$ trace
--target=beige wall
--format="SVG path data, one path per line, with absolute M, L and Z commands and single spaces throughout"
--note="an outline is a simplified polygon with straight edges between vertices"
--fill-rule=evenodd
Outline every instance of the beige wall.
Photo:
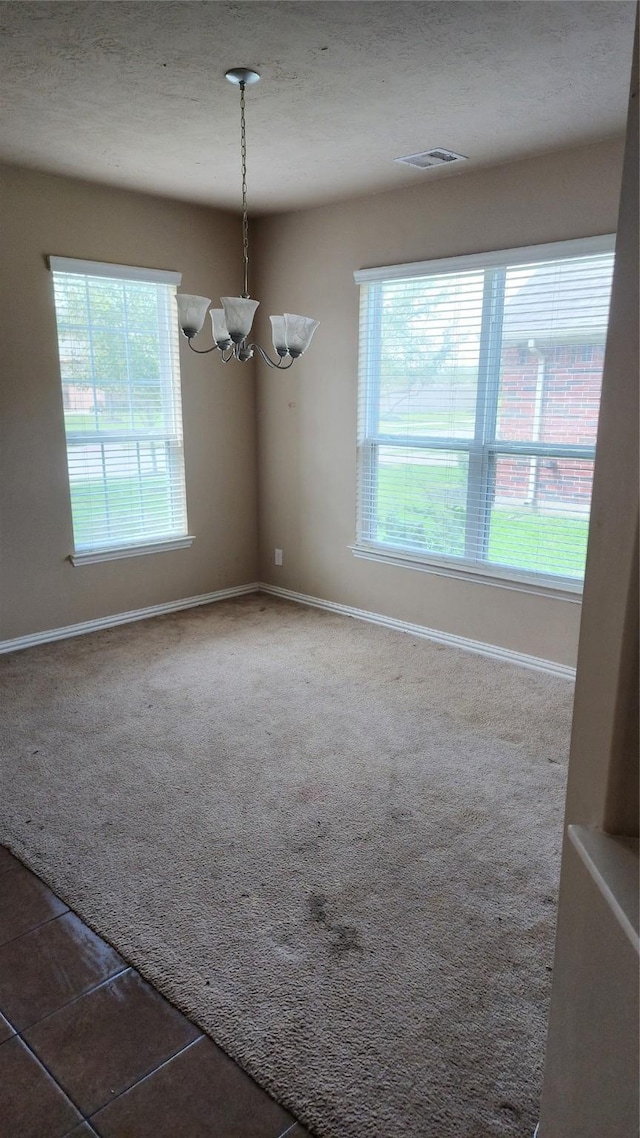
M 226 370 L 210 356 L 195 357 L 182 342 L 182 381 L 189 531 L 197 537 L 191 548 L 73 568 L 68 559 L 72 543 L 63 417 L 51 282 L 44 258 L 49 254 L 182 271 L 184 291 L 216 296 L 229 290 L 238 276 L 239 220 L 230 214 L 13 168 L 3 168 L 1 184 L 3 228 L 0 311 L 2 315 L 1 375 L 1 456 L 0 507 L 2 555 L 0 640 L 207 592 L 256 580 L 255 394 L 253 368 Z
M 551 1028 L 547 1047 L 539 1138 L 638 1138 L 638 952 L 570 841 L 566 842 L 563 858 L 561 899 L 553 983 Z
M 267 313 L 292 309 L 313 314 L 322 321 L 311 350 L 290 372 L 277 375 L 259 367 L 258 467 L 259 509 L 256 513 L 256 431 L 252 366 L 225 369 L 210 356 L 198 358 L 182 347 L 183 398 L 189 527 L 198 539 L 190 549 L 73 568 L 68 560 L 72 537 L 51 281 L 44 259 L 47 253 L 181 270 L 184 290 L 219 296 L 238 275 L 238 220 L 221 212 L 8 167 L 2 171 L 2 210 L 5 227 L 2 274 L 2 476 L 0 492 L 2 559 L 0 640 L 261 579 L 284 587 L 564 663 L 575 663 L 580 604 L 356 559 L 347 548 L 354 538 L 358 291 L 351 274 L 357 268 L 564 239 L 614 230 L 622 154 L 622 145 L 614 142 L 449 178 L 338 205 L 259 220 L 254 226 L 255 294 L 262 299 L 256 326 L 268 343 Z M 272 565 L 275 546 L 284 549 L 283 568 Z M 261 568 L 256 564 L 256 526 L 259 517 Z
M 257 290 L 266 313 L 290 310 L 314 315 L 321 323 L 309 353 L 289 372 L 278 376 L 258 366 L 259 492 L 261 579 L 287 588 L 567 664 L 575 664 L 580 612 L 579 604 L 354 558 L 348 547 L 355 537 L 356 416 L 358 293 L 352 274 L 355 269 L 562 240 L 612 232 L 616 226 L 623 144 L 616 141 L 430 182 L 417 179 L 417 186 L 331 206 L 261 220 L 255 257 L 260 273 Z M 284 549 L 283 568 L 273 566 L 274 547 Z M 264 314 L 259 325 L 267 337 Z
M 639 990 L 637 918 L 638 880 L 638 382 L 639 367 L 638 286 L 639 241 L 638 206 L 638 86 L 637 35 L 617 241 L 609 336 L 607 343 L 578 664 L 565 823 L 586 832 L 598 858 L 580 860 L 565 827 L 553 984 L 539 1138 L 631 1138 L 638 1134 L 638 1018 Z

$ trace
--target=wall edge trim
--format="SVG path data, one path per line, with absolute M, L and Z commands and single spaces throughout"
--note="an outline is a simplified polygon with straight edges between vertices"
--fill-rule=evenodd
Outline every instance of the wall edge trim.
M 162 603 L 67 626 L 0 641 L 0 655 L 38 645 L 75 637 L 104 629 L 134 622 L 251 593 L 258 592 L 260 588 L 259 583 L 254 582 L 243 585 L 231 587 L 204 594 Z
M 553 661 L 517 652 L 500 646 L 474 640 L 380 614 L 301 593 L 264 582 L 252 582 L 247 584 L 133 610 L 67 626 L 0 641 L 0 655 L 93 632 L 252 593 L 261 592 L 297 603 L 334 612 L 394 630 L 425 638 L 442 644 L 571 680 L 575 679 L 575 668 Z
M 638 915 L 635 905 L 638 895 L 638 854 L 620 845 L 620 838 L 591 826 L 571 824 L 567 828 L 568 836 L 583 864 L 605 901 L 608 907 L 632 945 L 636 953 L 640 956 L 640 937 L 638 929 Z
M 260 582 L 259 591 L 298 603 L 348 616 L 394 630 L 407 633 L 453 647 L 499 660 L 573 681 L 576 674 L 576 668 L 561 663 L 517 652 L 500 646 L 474 640 L 369 611 L 307 595 L 264 582 Z

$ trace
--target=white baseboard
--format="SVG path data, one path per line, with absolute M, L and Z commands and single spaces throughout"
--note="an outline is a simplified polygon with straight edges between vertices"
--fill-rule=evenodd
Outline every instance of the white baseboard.
M 259 586 L 259 591 L 288 600 L 359 619 L 416 636 L 429 639 L 442 644 L 571 680 L 575 679 L 576 668 L 553 661 L 517 652 L 495 645 L 485 643 L 360 609 L 300 593 L 273 585 L 261 582 Z
M 104 629 L 256 592 L 262 592 L 298 603 L 330 611 L 461 649 L 568 679 L 575 679 L 575 668 L 552 661 L 516 652 L 502 647 L 473 640 L 379 614 L 300 593 L 262 582 L 255 582 L 113 615 L 60 628 L 48 630 L 0 642 L 0 655 L 42 644 L 74 637 Z
M 68 626 L 27 635 L 0 642 L 0 654 L 7 653 L 46 643 L 74 637 L 119 625 L 147 619 L 161 615 L 207 604 L 259 591 L 260 587 L 258 582 L 232 587 L 205 594 L 150 606 L 136 610 L 112 615 Z

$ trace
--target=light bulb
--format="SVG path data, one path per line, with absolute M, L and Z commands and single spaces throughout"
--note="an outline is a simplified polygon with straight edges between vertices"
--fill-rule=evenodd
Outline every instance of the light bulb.
M 207 310 L 211 302 L 210 298 L 187 294 L 176 294 L 179 322 L 182 332 L 190 339 L 202 330 Z
M 249 298 L 239 297 L 220 297 L 223 306 L 226 326 L 231 340 L 235 343 L 239 343 L 247 337 L 251 329 L 253 318 L 259 302 Z
M 221 348 L 229 347 L 231 340 L 225 320 L 225 314 L 223 309 L 210 309 L 210 315 L 212 323 L 213 338 L 217 346 Z
M 269 316 L 272 328 L 272 338 L 274 347 L 277 353 L 280 357 L 284 357 L 287 353 L 286 335 L 285 326 L 285 319 L 283 315 Z
M 284 315 L 286 344 L 288 351 L 292 358 L 296 358 L 305 352 L 308 348 L 315 330 L 320 323 L 312 318 L 294 314 L 286 313 Z

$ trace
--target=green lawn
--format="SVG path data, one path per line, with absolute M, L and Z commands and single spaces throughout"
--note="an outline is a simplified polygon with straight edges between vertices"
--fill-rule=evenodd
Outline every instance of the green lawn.
M 579 578 L 584 575 L 588 532 L 588 518 L 579 518 L 536 515 L 524 510 L 519 511 L 503 508 L 494 508 L 492 513 L 488 552 L 490 561 L 516 568 L 529 569 Z
M 107 495 L 101 479 L 89 479 L 71 483 L 71 495 L 75 546 L 79 548 L 89 543 L 98 526 L 106 541 L 128 536 L 127 523 L 132 514 L 131 503 L 133 502 L 137 517 L 142 517 L 142 532 L 151 536 L 160 531 L 171 530 L 172 513 L 168 478 L 162 475 L 143 477 L 140 485 L 137 479 L 118 478 L 112 481 Z
M 90 432 L 96 430 L 96 416 L 90 412 L 75 412 L 65 411 L 65 427 L 68 432 Z M 113 429 L 126 429 L 129 425 L 128 415 L 109 415 L 102 412 L 97 415 L 98 423 L 101 427 Z
M 380 464 L 378 476 L 378 540 L 447 556 L 465 556 L 466 456 L 442 452 L 447 465 L 425 465 L 414 463 L 400 465 Z M 548 516 L 524 508 L 500 507 L 492 510 L 488 549 L 488 561 L 505 566 L 580 578 L 584 572 L 588 526 L 587 518 Z M 125 534 L 132 501 L 142 517 L 144 531 L 150 535 L 171 528 L 172 512 L 168 480 L 165 475 L 145 475 L 141 481 L 123 478 L 112 481 L 107 497 L 100 478 L 74 482 L 71 487 L 75 540 L 77 548 L 88 542 L 97 525 L 114 540 Z M 399 497 L 408 504 L 398 508 Z
M 443 465 L 406 464 L 397 466 L 381 463 L 378 474 L 378 539 L 399 546 L 406 545 L 445 556 L 462 557 L 465 552 L 466 478 L 466 456 L 443 453 Z M 588 531 L 588 519 L 536 513 L 527 508 L 499 506 L 492 509 L 488 548 L 488 562 L 510 567 L 579 578 L 583 575 Z M 405 505 L 398 507 L 398 498 L 404 499 Z
M 92 412 L 73 412 L 65 411 L 65 428 L 68 433 L 78 432 L 76 433 L 92 432 L 96 430 L 96 418 Z M 111 413 L 103 411 L 98 414 L 98 430 L 128 430 L 131 426 L 129 414 L 119 413 Z M 163 425 L 162 413 L 151 413 L 147 411 L 139 414 L 137 427 L 147 429 L 161 429 Z
M 446 411 L 436 412 L 389 413 L 381 416 L 379 423 L 380 434 L 399 435 L 409 434 L 420 435 L 432 434 L 442 436 L 467 438 L 473 436 L 475 425 L 474 412 L 458 410 L 453 418 Z

